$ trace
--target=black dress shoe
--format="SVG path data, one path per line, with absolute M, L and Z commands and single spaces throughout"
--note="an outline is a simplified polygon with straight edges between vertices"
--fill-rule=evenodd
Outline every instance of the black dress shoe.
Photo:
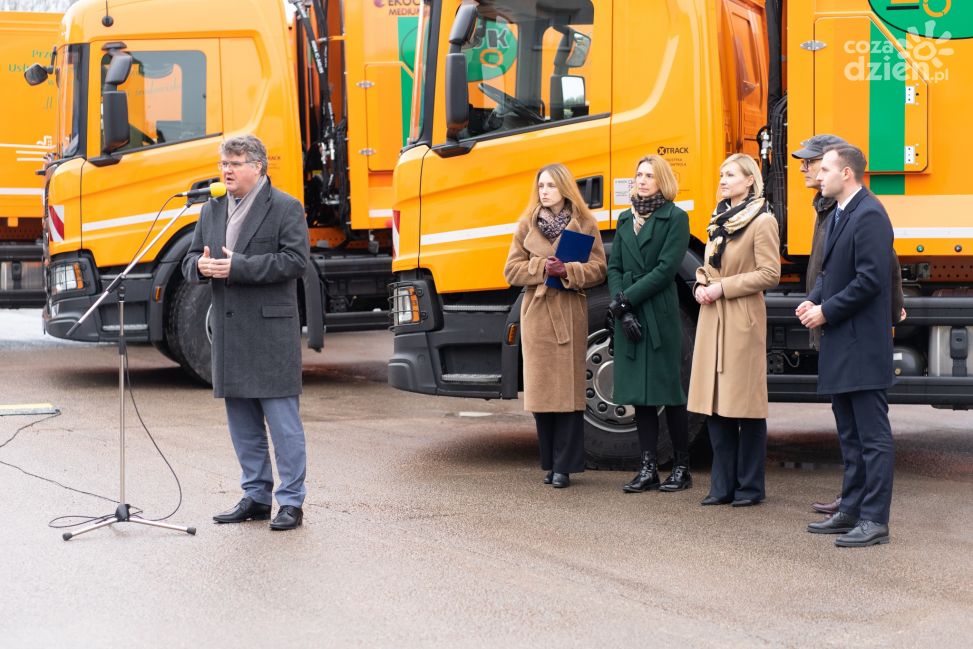
M 253 520 L 266 520 L 270 518 L 271 508 L 270 504 L 264 504 L 258 503 L 249 497 L 243 497 L 236 506 L 226 511 L 217 514 L 213 516 L 213 520 L 218 523 L 238 523 Z
M 657 490 L 660 486 L 660 480 L 657 469 L 657 462 L 655 457 L 649 452 L 643 452 L 640 470 L 633 479 L 622 487 L 623 491 L 627 493 L 639 493 L 652 490 Z
M 289 506 L 281 506 L 276 516 L 270 524 L 270 529 L 275 530 L 289 530 L 297 528 L 302 524 L 303 514 L 302 507 Z
M 734 507 L 746 507 L 755 506 L 762 502 L 761 499 L 737 499 L 732 501 L 731 506 Z
M 553 473 L 552 480 L 552 486 L 555 488 L 564 488 L 570 486 L 570 481 L 569 474 L 563 473 Z
M 837 514 L 840 505 L 841 499 L 840 495 L 835 498 L 835 500 L 829 503 L 813 502 L 811 504 L 812 509 L 820 513 L 831 515 Z
M 705 506 L 722 505 L 729 504 L 731 501 L 728 499 L 720 499 L 708 494 L 700 503 L 700 505 Z
M 549 471 L 546 475 L 543 481 L 544 484 L 548 485 L 552 484 L 553 477 L 554 473 L 553 471 Z
M 864 547 L 879 544 L 886 544 L 890 542 L 889 527 L 885 524 L 881 524 L 863 519 L 858 521 L 857 525 L 850 531 L 838 537 L 835 541 L 835 545 L 839 547 Z
M 660 491 L 665 492 L 673 492 L 691 488 L 693 484 L 693 480 L 687 466 L 682 465 L 678 465 L 673 468 L 672 474 L 660 485 Z
M 811 533 L 822 534 L 843 534 L 849 532 L 856 526 L 858 519 L 850 514 L 838 512 L 823 521 L 812 523 L 807 526 L 807 531 Z

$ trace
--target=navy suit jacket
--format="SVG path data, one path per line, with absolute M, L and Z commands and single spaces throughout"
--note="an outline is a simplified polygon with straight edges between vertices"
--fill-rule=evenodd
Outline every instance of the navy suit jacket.
M 894 383 L 891 308 L 891 257 L 893 253 L 893 229 L 885 209 L 873 194 L 863 187 L 847 205 L 835 230 L 826 240 L 822 270 L 808 299 L 822 307 L 826 321 L 822 328 L 817 390 L 818 394 L 835 394 L 863 390 L 886 389 Z

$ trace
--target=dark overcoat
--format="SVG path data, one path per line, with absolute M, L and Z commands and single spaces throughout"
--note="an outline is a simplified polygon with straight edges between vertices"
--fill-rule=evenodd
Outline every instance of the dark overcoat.
M 193 283 L 209 282 L 212 290 L 212 358 L 214 397 L 271 398 L 299 395 L 302 390 L 301 330 L 296 282 L 303 275 L 309 259 L 309 239 L 302 203 L 271 186 L 269 179 L 256 197 L 244 222 L 233 253 L 229 279 L 209 279 L 198 274 L 197 261 L 207 245 L 213 258 L 222 258 L 225 243 L 228 200 L 224 197 L 209 200 L 202 208 L 190 247 L 182 261 L 183 276 Z
M 690 235 L 688 214 L 670 201 L 658 208 L 635 235 L 632 210 L 626 210 L 619 217 L 608 267 L 608 282 L 612 297 L 621 290 L 633 306 L 643 330 L 642 340 L 634 344 L 623 333 L 620 321 L 616 322 L 614 334 L 614 402 L 620 404 L 643 405 L 682 405 L 686 403 L 686 395 L 681 383 L 682 327 L 678 299 L 674 278 L 687 249 Z
M 884 207 L 864 186 L 848 204 L 833 234 L 826 236 L 821 271 L 808 298 L 813 303 L 822 305 L 826 322 L 821 328 L 821 344 L 818 373 L 818 394 L 833 394 L 864 390 L 886 389 L 894 384 L 891 305 L 892 284 L 891 280 L 893 229 Z
M 806 287 L 808 294 L 813 288 L 821 269 L 829 218 L 833 217 L 836 201 L 832 198 L 823 197 L 819 191 L 814 197 L 813 204 L 816 214 L 816 218 L 813 232 L 812 249 L 807 263 L 806 274 Z M 892 293 L 891 312 L 893 325 L 899 323 L 901 319 L 901 313 L 904 306 L 904 296 L 902 286 L 902 274 L 897 255 L 891 253 Z M 820 350 L 820 328 L 815 327 L 810 330 L 810 344 L 813 349 Z

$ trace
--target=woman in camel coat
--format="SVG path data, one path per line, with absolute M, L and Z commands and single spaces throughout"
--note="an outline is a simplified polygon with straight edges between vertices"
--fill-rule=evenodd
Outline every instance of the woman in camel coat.
M 766 311 L 763 292 L 778 285 L 780 273 L 778 224 L 762 195 L 762 182 L 758 166 L 751 156 L 736 154 L 724 161 L 720 171 L 720 191 L 723 198 L 717 206 L 708 229 L 710 237 L 704 254 L 704 265 L 697 270 L 694 295 L 701 306 L 698 318 L 688 405 L 690 411 L 709 415 L 708 427 L 714 455 L 709 495 L 700 504 L 711 505 L 731 503 L 736 507 L 756 505 L 765 498 L 764 481 L 768 406 L 766 368 Z
M 588 311 L 584 290 L 604 282 L 606 273 L 605 254 L 596 220 L 585 205 L 572 174 L 562 164 L 553 164 L 540 169 L 527 207 L 517 224 L 504 271 L 507 283 L 525 287 L 520 316 L 525 409 L 535 414 L 542 468 L 548 472 L 544 482 L 560 489 L 570 484 L 569 474 L 584 471 L 583 418 L 585 406 L 585 359 L 588 331 Z M 561 232 L 566 229 L 593 236 L 594 242 L 587 262 L 563 262 L 554 257 Z M 557 278 L 563 289 L 546 286 L 547 277 Z

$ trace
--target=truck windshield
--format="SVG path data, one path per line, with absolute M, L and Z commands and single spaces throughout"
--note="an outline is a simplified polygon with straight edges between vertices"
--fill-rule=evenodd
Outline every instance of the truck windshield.
M 86 46 L 80 45 L 68 45 L 58 49 L 55 65 L 55 76 L 57 85 L 58 111 L 56 154 L 60 159 L 76 156 L 81 152 L 81 136 L 84 125 L 84 87 L 83 78 L 84 72 L 83 59 Z
M 590 105 L 586 90 L 592 75 L 592 37 L 596 16 L 591 0 L 564 0 L 557 3 L 543 3 L 532 0 L 482 0 L 477 5 L 478 15 L 472 38 L 462 47 L 467 63 L 469 114 L 468 127 L 459 135 L 460 139 L 498 132 L 525 128 L 588 115 L 607 107 Z
M 430 26 L 431 0 L 424 0 L 419 16 L 414 67 L 414 80 L 410 121 L 409 144 L 415 143 L 419 138 L 422 132 L 424 124 L 423 106 L 427 81 L 426 74 L 430 33 Z M 429 79 L 428 83 L 434 83 L 434 79 Z

